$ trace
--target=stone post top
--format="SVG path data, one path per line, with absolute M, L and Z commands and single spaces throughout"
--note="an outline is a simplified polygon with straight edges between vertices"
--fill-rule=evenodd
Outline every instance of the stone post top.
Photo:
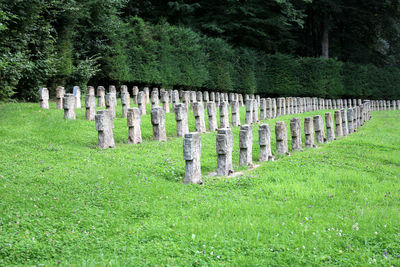
M 111 93 L 115 93 L 116 91 L 116 87 L 114 85 L 110 85 L 109 88 L 109 92 Z
M 299 122 L 300 121 L 299 117 L 296 117 L 292 118 L 290 122 Z
M 245 124 L 240 126 L 240 130 L 248 130 L 252 128 L 251 125 Z
M 283 121 L 277 121 L 276 124 L 277 127 L 281 127 L 286 126 L 286 123 Z
M 228 128 L 220 128 L 222 129 L 218 129 L 217 133 L 220 134 L 226 134 L 231 133 L 231 130 Z
M 269 125 L 267 124 L 262 124 L 258 127 L 261 129 L 265 129 L 269 128 Z
M 186 139 L 200 139 L 200 133 L 198 132 L 188 132 L 190 133 L 186 133 L 184 137 Z

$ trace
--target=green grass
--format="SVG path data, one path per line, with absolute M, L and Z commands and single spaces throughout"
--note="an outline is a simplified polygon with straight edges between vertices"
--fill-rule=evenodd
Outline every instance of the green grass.
M 102 151 L 96 148 L 97 136 L 94 122 L 84 121 L 84 109 L 78 111 L 76 121 L 63 120 L 63 110 L 56 110 L 53 102 L 50 110 L 41 110 L 38 104 L 0 104 L 0 265 L 70 265 L 74 266 L 145 265 L 211 265 L 262 266 L 331 265 L 364 266 L 371 262 L 386 266 L 400 266 L 400 115 L 399 111 L 373 112 L 373 118 L 352 135 L 303 152 L 297 152 L 273 162 L 265 162 L 255 169 L 239 168 L 238 128 L 234 128 L 234 170 L 244 170 L 243 176 L 232 178 L 206 177 L 216 170 L 215 133 L 202 134 L 202 169 L 204 185 L 183 185 L 184 163 L 182 156 L 182 139 L 176 137 L 174 114 L 166 114 L 168 142 L 159 143 L 153 141 L 149 114 L 142 118 L 143 144 L 131 145 L 127 143 L 126 119 L 121 118 L 121 104 L 117 108 L 114 133 L 116 148 Z M 254 161 L 258 161 L 258 126 L 254 126 Z M 298 115 L 303 123 L 304 117 L 325 112 L 320 111 Z M 190 115 L 190 129 L 194 131 L 194 119 Z M 276 119 L 269 122 L 273 133 Z M 279 118 L 288 122 L 293 115 Z M 277 150 L 272 136 L 273 153 Z

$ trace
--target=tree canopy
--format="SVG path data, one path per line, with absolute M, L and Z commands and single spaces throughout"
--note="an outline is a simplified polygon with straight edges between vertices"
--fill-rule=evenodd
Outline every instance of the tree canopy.
M 143 1 L 127 0 L 5 0 L 0 2 L 0 99 L 16 98 L 31 100 L 40 86 L 54 87 L 59 84 L 67 86 L 78 84 L 84 86 L 89 83 L 132 83 L 173 87 L 205 88 L 227 91 L 281 93 L 270 88 L 274 79 L 270 74 L 273 67 L 311 70 L 305 62 L 320 62 L 318 57 L 331 58 L 337 61 L 341 69 L 335 72 L 343 75 L 360 64 L 371 70 L 375 67 L 381 71 L 390 70 L 393 74 L 398 70 L 390 69 L 399 65 L 400 53 L 399 1 L 395 0 L 267 0 L 225 0 L 217 1 L 182 0 L 172 1 L 150 0 Z M 317 63 L 331 66 L 332 61 Z M 356 65 L 344 68 L 342 63 Z M 298 88 L 300 94 L 305 92 Z

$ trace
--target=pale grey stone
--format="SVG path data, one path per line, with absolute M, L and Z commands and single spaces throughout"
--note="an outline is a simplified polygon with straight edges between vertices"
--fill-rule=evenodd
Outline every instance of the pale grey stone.
M 150 92 L 148 87 L 144 87 L 143 90 L 143 91 L 145 95 L 145 103 L 142 104 L 146 104 L 150 103 Z M 143 117 L 143 114 L 142 115 Z
M 115 146 L 113 134 L 113 128 L 114 128 L 112 115 L 110 111 L 108 110 L 99 110 L 95 116 L 95 119 L 96 129 L 98 132 L 98 147 L 104 149 L 116 147 Z
M 95 111 L 96 99 L 94 93 L 94 88 L 92 87 L 93 88 L 88 88 L 85 100 L 86 116 L 86 120 L 90 120 L 91 121 L 95 119 Z
M 214 102 L 212 101 L 211 101 L 207 103 L 207 109 L 209 125 L 209 131 L 215 131 L 218 129 L 217 120 L 216 114 L 217 114 L 216 110 L 216 106 Z
M 308 148 L 312 148 L 316 146 L 315 143 L 314 133 L 313 118 L 311 117 L 307 117 L 304 119 L 304 123 L 305 141 L 305 147 Z
M 330 141 L 335 140 L 335 135 L 333 121 L 332 117 L 332 113 L 330 112 L 326 112 L 325 115 L 325 121 L 327 133 L 327 140 Z
M 196 98 L 197 102 L 202 102 L 203 98 L 202 93 L 201 91 L 197 91 L 196 94 Z
M 140 111 L 141 116 L 146 115 L 146 93 L 144 91 L 140 91 L 138 94 L 137 100 L 138 104 L 138 107 Z
M 115 100 L 115 94 L 113 93 L 107 93 L 105 97 L 105 99 L 106 109 L 109 110 L 112 115 L 112 118 L 114 118 L 116 117 Z
M 114 108 L 117 106 L 117 94 L 116 87 L 113 85 L 111 85 L 110 84 L 108 93 L 110 93 L 114 95 L 115 96 L 110 99 L 112 99 Z
M 242 166 L 247 166 L 252 164 L 252 155 L 253 135 L 252 125 L 245 125 L 247 124 L 240 126 L 239 137 L 239 144 L 240 150 L 239 165 Z
M 270 128 L 268 124 L 261 124 L 259 127 L 259 137 L 260 153 L 260 157 L 259 161 L 268 161 L 266 160 L 273 161 L 273 158 L 274 160 L 271 150 L 271 132 Z
M 128 142 L 131 144 L 135 144 L 142 143 L 141 128 L 141 114 L 139 108 L 128 108 L 127 112 L 127 116 L 128 136 Z
M 300 119 L 297 117 L 295 117 L 291 119 L 290 124 L 291 133 L 292 141 L 292 151 L 298 150 L 302 150 L 301 128 L 300 123 Z
M 341 115 L 341 111 L 337 110 L 336 110 L 334 114 L 335 123 L 336 129 L 336 135 L 337 137 L 341 137 L 343 136 L 342 119 Z
M 246 102 L 246 108 L 245 123 L 249 125 L 251 125 L 253 122 L 253 101 L 251 99 L 247 99 Z
M 76 120 L 75 107 L 75 96 L 72 94 L 65 94 L 63 99 L 64 117 L 66 119 Z
M 221 102 L 220 107 L 220 128 L 230 128 L 229 121 L 229 113 L 228 115 L 229 110 L 228 103 L 226 102 Z
M 56 108 L 59 109 L 63 109 L 63 99 L 65 92 L 65 91 L 64 87 L 60 86 L 59 85 L 56 89 Z
M 169 113 L 170 111 L 169 100 L 169 96 L 168 92 L 162 92 L 161 95 L 161 99 L 163 110 L 164 108 L 165 113 Z
M 201 133 L 206 132 L 205 120 L 204 115 L 204 108 L 202 102 L 195 102 L 193 103 L 192 104 L 193 108 L 193 112 L 195 119 L 195 125 L 196 131 Z
M 122 91 L 121 94 L 122 113 L 122 116 L 126 118 L 127 116 L 128 109 L 130 108 L 130 95 L 126 87 L 126 90 Z
M 39 93 L 40 107 L 44 109 L 49 109 L 49 92 L 47 88 L 40 88 L 39 91 Z
M 343 136 L 347 136 L 349 134 L 348 127 L 347 113 L 346 109 L 341 109 L 340 112 L 341 112 L 342 124 L 342 128 Z
M 75 98 L 75 108 L 81 108 L 81 91 L 79 87 L 80 86 L 74 86 L 73 89 L 73 94 Z
M 322 117 L 319 115 L 317 115 L 313 117 L 314 131 L 315 131 L 316 141 L 318 143 L 323 143 L 326 141 L 325 134 L 324 126 Z
M 138 104 L 137 97 L 138 99 L 139 90 L 140 89 L 136 86 L 133 86 L 132 92 L 133 104 Z
M 165 114 L 164 110 L 160 107 L 156 106 L 152 108 L 151 115 L 151 120 L 153 127 L 153 140 L 162 141 L 167 141 L 166 131 L 165 124 Z
M 276 142 L 277 150 L 277 154 L 282 155 L 288 154 L 288 140 L 286 123 L 283 121 L 277 121 L 275 127 Z
M 98 86 L 97 89 L 98 105 L 98 107 L 105 107 L 105 88 L 102 86 Z
M 232 100 L 231 104 L 232 122 L 232 126 L 235 127 L 239 126 L 240 124 L 240 117 L 239 102 L 235 100 Z
M 153 90 L 151 93 L 151 100 L 152 108 L 159 106 L 159 96 L 158 89 L 157 88 L 154 88 Z M 155 90 L 154 89 L 157 89 L 158 90 Z
M 185 161 L 185 176 L 184 183 L 193 183 L 202 184 L 201 169 L 201 137 L 199 132 L 195 132 L 193 133 L 189 133 L 185 134 L 183 142 L 183 157 Z
M 219 129 L 218 132 L 216 139 L 216 151 L 218 156 L 217 167 L 217 175 L 224 176 L 226 176 L 232 173 L 233 173 L 232 157 L 233 145 L 233 135 L 231 129 L 227 128 L 223 128 L 225 129 Z
M 184 137 L 185 134 L 189 133 L 188 122 L 188 117 L 187 110 L 183 103 L 176 103 L 174 108 L 175 118 L 177 125 L 177 136 L 180 137 Z

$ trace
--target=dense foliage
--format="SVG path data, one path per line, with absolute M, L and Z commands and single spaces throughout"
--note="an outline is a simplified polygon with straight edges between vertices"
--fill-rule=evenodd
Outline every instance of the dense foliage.
M 203 90 L 234 91 L 274 96 L 279 95 L 335 97 L 355 97 L 398 98 L 400 94 L 399 84 L 400 72 L 396 65 L 399 60 L 398 1 L 367 0 L 360 3 L 356 1 L 332 0 L 315 1 L 307 0 L 233 1 L 183 1 L 83 0 L 26 0 L 4 0 L 0 4 L 0 100 L 15 98 L 33 101 L 37 90 L 41 85 L 53 88 L 60 84 L 69 89 L 74 85 L 120 84 L 158 86 Z M 330 59 L 318 57 L 323 53 L 331 55 Z M 325 41 L 329 38 L 329 52 Z M 322 32 L 326 38 L 322 40 Z

